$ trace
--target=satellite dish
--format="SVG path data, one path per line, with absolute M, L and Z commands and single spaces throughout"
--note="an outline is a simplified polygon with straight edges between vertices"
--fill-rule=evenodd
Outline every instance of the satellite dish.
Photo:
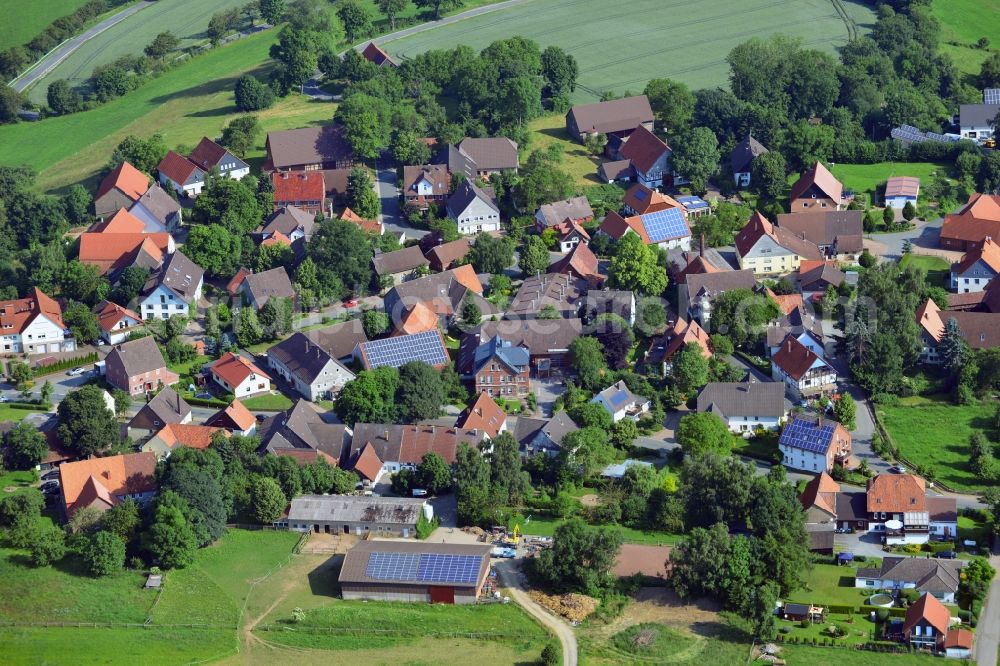
M 902 529 L 903 525 L 902 521 L 896 520 L 888 520 L 884 522 L 887 529 L 896 530 Z

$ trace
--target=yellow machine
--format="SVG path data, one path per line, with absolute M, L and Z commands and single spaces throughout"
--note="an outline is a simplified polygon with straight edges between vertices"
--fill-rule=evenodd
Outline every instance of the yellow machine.
M 519 543 L 521 534 L 520 525 L 516 524 L 510 536 L 503 539 L 503 544 L 516 545 Z
M 983 141 L 983 146 L 992 149 L 996 149 L 996 139 L 991 137 Z

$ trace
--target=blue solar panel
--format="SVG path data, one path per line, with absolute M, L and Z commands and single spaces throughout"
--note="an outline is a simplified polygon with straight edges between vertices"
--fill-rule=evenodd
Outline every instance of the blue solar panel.
M 367 342 L 362 344 L 363 355 L 369 368 L 376 368 L 386 366 L 399 367 L 411 361 L 421 361 L 430 365 L 445 365 L 449 359 L 445 348 L 442 343 L 439 332 L 437 330 Z
M 821 426 L 814 422 L 802 419 L 796 419 L 786 425 L 781 435 L 779 444 L 815 453 L 826 453 L 832 440 L 833 434 L 837 423 L 827 421 Z
M 983 90 L 984 104 L 1000 104 L 1000 88 L 988 88 Z
M 671 208 L 665 210 L 653 212 L 640 216 L 651 243 L 657 243 L 671 239 L 684 237 L 690 235 L 690 231 L 687 226 L 680 208 Z
M 629 392 L 625 390 L 621 390 L 616 393 L 612 398 L 611 402 L 615 405 L 619 405 L 627 400 L 629 396 Z
M 366 570 L 366 577 L 377 580 L 417 580 L 420 558 L 420 554 L 375 552 L 370 554 Z
M 422 554 L 420 558 L 419 570 L 417 580 L 428 582 L 473 583 L 477 582 L 481 563 L 481 557 L 472 555 L 428 554 Z

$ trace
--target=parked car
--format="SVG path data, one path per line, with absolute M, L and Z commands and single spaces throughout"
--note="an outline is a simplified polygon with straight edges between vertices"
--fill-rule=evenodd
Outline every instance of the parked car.
M 78 376 L 84 374 L 86 368 L 80 367 L 75 367 L 67 372 L 67 375 L 72 376 Z
M 955 559 L 957 554 L 953 551 L 944 551 L 936 554 L 936 558 L 947 559 Z
M 59 477 L 59 472 L 58 467 L 54 469 L 50 470 L 41 475 L 41 480 L 46 481 L 60 478 Z
M 357 307 L 359 302 L 357 299 L 352 298 L 343 302 L 344 307 L 349 309 Z
M 255 415 L 257 421 L 262 422 L 266 420 L 267 419 L 267 415 L 259 413 Z
M 209 399 L 213 399 L 214 397 L 211 393 L 205 392 L 201 392 L 197 394 L 196 393 L 195 398 L 208 400 Z
M 41 484 L 40 489 L 43 493 L 53 493 L 58 491 L 60 487 L 59 482 L 55 480 L 51 480 L 45 482 Z
M 412 488 L 412 497 L 424 497 L 428 495 L 427 490 L 418 488 Z
M 889 468 L 890 472 L 898 474 L 903 474 L 907 473 L 906 468 L 901 465 L 894 465 Z
M 7 396 L 0 396 L 0 403 L 6 403 L 10 401 L 9 397 Z

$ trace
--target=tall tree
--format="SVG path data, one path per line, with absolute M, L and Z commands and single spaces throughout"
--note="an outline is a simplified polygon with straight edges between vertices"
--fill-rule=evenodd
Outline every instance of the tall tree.
M 718 415 L 709 412 L 687 413 L 680 421 L 677 432 L 677 441 L 687 455 L 700 455 L 708 453 L 728 454 L 732 446 L 732 436 L 726 424 Z
M 428 9 L 431 11 L 433 20 L 437 20 L 441 18 L 442 11 L 446 11 L 463 6 L 462 0 L 413 0 L 415 5 L 420 8 Z
M 708 180 L 719 171 L 720 154 L 716 135 L 711 129 L 704 127 L 696 127 L 676 139 L 673 146 L 672 165 L 673 169 L 690 181 L 692 190 L 704 193 Z
M 400 419 L 405 422 L 414 422 L 438 417 L 444 401 L 444 394 L 440 373 L 425 363 L 418 361 L 410 361 L 399 368 L 399 379 L 396 395 Z
M 388 146 L 391 140 L 391 110 L 386 100 L 361 92 L 349 95 L 337 109 L 336 117 L 344 125 L 346 138 L 357 156 L 367 159 L 374 159 L 378 157 L 382 149 Z
M 5 468 L 13 470 L 25 470 L 32 469 L 44 459 L 48 452 L 48 446 L 44 436 L 35 428 L 22 422 L 18 424 L 3 436 L 3 461 Z
M 395 20 L 397 16 L 405 10 L 409 3 L 409 0 L 378 0 L 377 5 L 379 9 L 390 21 L 390 31 L 395 32 Z
M 484 232 L 477 234 L 468 256 L 470 262 L 476 268 L 477 272 L 495 274 L 502 273 L 505 269 L 513 264 L 514 243 L 508 236 L 496 237 Z
M 377 219 L 381 211 L 381 201 L 376 191 L 374 182 L 369 171 L 362 167 L 355 167 L 350 173 L 348 180 L 347 198 L 349 207 L 362 218 L 372 220 Z
M 106 407 L 102 390 L 96 386 L 86 386 L 68 393 L 58 406 L 59 423 L 57 434 L 63 448 L 83 456 L 87 457 L 111 447 L 119 442 L 120 437 L 118 424 L 113 413 Z
M 649 81 L 646 85 L 643 92 L 648 98 L 656 120 L 659 125 L 671 139 L 678 137 L 689 128 L 693 117 L 695 106 L 695 97 L 685 84 L 665 78 L 657 78 Z
M 263 20 L 272 25 L 277 25 L 283 19 L 285 10 L 285 0 L 258 0 L 258 9 Z
M 616 529 L 601 527 L 588 527 L 580 518 L 572 518 L 556 528 L 551 548 L 542 550 L 533 561 L 532 571 L 554 589 L 573 590 L 594 595 L 611 584 L 610 571 L 622 544 L 622 533 Z
M 778 199 L 783 193 L 787 185 L 786 163 L 783 155 L 777 151 L 770 151 L 755 158 L 751 164 L 751 187 L 761 195 L 772 200 Z
M 518 264 L 524 276 L 532 276 L 544 272 L 547 268 L 549 264 L 549 252 L 543 240 L 538 236 L 534 235 L 530 235 L 525 237 L 520 253 Z
M 636 233 L 628 233 L 618 241 L 614 256 L 611 261 L 610 272 L 610 280 L 615 287 L 625 290 L 636 291 L 652 296 L 658 296 L 666 289 L 667 283 L 666 271 L 658 265 L 657 257 L 653 249 L 646 245 Z

